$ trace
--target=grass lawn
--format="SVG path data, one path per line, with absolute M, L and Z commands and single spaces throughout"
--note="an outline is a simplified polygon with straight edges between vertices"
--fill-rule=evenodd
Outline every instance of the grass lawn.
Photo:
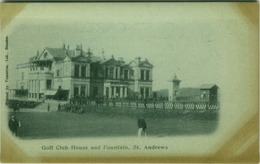
M 118 115 L 97 113 L 87 113 L 81 114 L 66 112 L 17 112 L 16 115 L 17 119 L 21 122 L 22 126 L 19 131 L 19 136 L 24 139 L 57 138 L 80 137 L 92 137 L 133 136 L 137 136 L 137 129 L 138 131 L 137 122 L 137 116 Z M 218 121 L 217 113 L 214 114 L 217 115 L 209 119 L 204 119 L 203 117 L 196 119 L 182 119 L 178 117 L 173 116 L 169 118 L 145 118 L 147 125 L 147 130 L 148 136 L 162 137 L 166 136 L 181 135 L 185 135 L 206 134 L 212 132 L 216 129 Z

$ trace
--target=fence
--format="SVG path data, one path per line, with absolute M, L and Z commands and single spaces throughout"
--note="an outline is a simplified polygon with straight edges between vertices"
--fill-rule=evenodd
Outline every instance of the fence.
M 110 106 L 121 107 L 136 108 L 155 109 L 178 109 L 183 110 L 187 109 L 194 110 L 208 110 L 206 109 L 213 110 L 218 110 L 220 106 L 218 102 L 198 101 L 177 101 L 173 102 L 153 101 L 142 101 L 138 100 L 134 101 L 126 100 L 121 100 L 111 99 L 107 100 L 99 99 L 95 100 L 87 99 L 77 99 L 73 98 L 75 99 L 70 99 L 70 104 L 85 104 L 101 106 Z

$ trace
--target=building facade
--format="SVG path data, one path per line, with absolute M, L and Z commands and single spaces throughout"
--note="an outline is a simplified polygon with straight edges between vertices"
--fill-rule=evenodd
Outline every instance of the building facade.
M 103 50 L 100 57 L 93 54 L 89 48 L 85 53 L 80 45 L 76 46 L 75 50 L 71 50 L 64 45 L 60 48 L 45 48 L 41 53 L 37 52 L 35 56 L 31 57 L 27 63 L 17 65 L 18 76 L 16 90 L 28 90 L 28 99 L 40 99 L 46 97 L 55 97 L 58 99 L 64 99 L 80 97 L 90 97 L 105 96 L 106 98 L 117 97 L 125 98 L 128 97 L 133 97 L 146 98 L 152 96 L 152 79 L 153 65 L 146 59 L 142 61 L 140 56 L 127 63 L 121 58 L 115 59 L 113 55 L 108 59 L 105 59 Z

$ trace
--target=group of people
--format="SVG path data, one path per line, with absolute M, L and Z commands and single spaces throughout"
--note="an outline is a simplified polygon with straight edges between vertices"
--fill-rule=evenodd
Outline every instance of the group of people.
M 74 106 L 73 106 L 69 104 L 69 105 L 64 107 L 64 109 L 61 109 L 60 103 L 58 106 L 58 111 L 63 111 L 68 112 L 81 114 L 84 113 L 83 107 L 78 105 Z
M 17 105 L 14 105 L 14 112 L 20 111 L 20 107 L 19 104 L 15 104 Z

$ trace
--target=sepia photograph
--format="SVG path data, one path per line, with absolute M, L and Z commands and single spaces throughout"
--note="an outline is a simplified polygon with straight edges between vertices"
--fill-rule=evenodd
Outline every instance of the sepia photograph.
M 258 10 L 257 3 L 247 3 L 243 6 L 237 3 L 89 3 L 17 4 L 3 4 L 6 14 L 13 12 L 15 16 L 5 15 L 1 33 L 2 45 L 2 68 L 3 78 L 1 82 L 2 131 L 3 143 L 2 151 L 6 161 L 43 162 L 109 162 L 144 162 L 247 162 L 258 161 L 258 92 Z M 9 147 L 13 151 L 21 151 L 20 155 L 12 160 L 7 154 Z M 249 151 L 255 151 L 247 158 Z

